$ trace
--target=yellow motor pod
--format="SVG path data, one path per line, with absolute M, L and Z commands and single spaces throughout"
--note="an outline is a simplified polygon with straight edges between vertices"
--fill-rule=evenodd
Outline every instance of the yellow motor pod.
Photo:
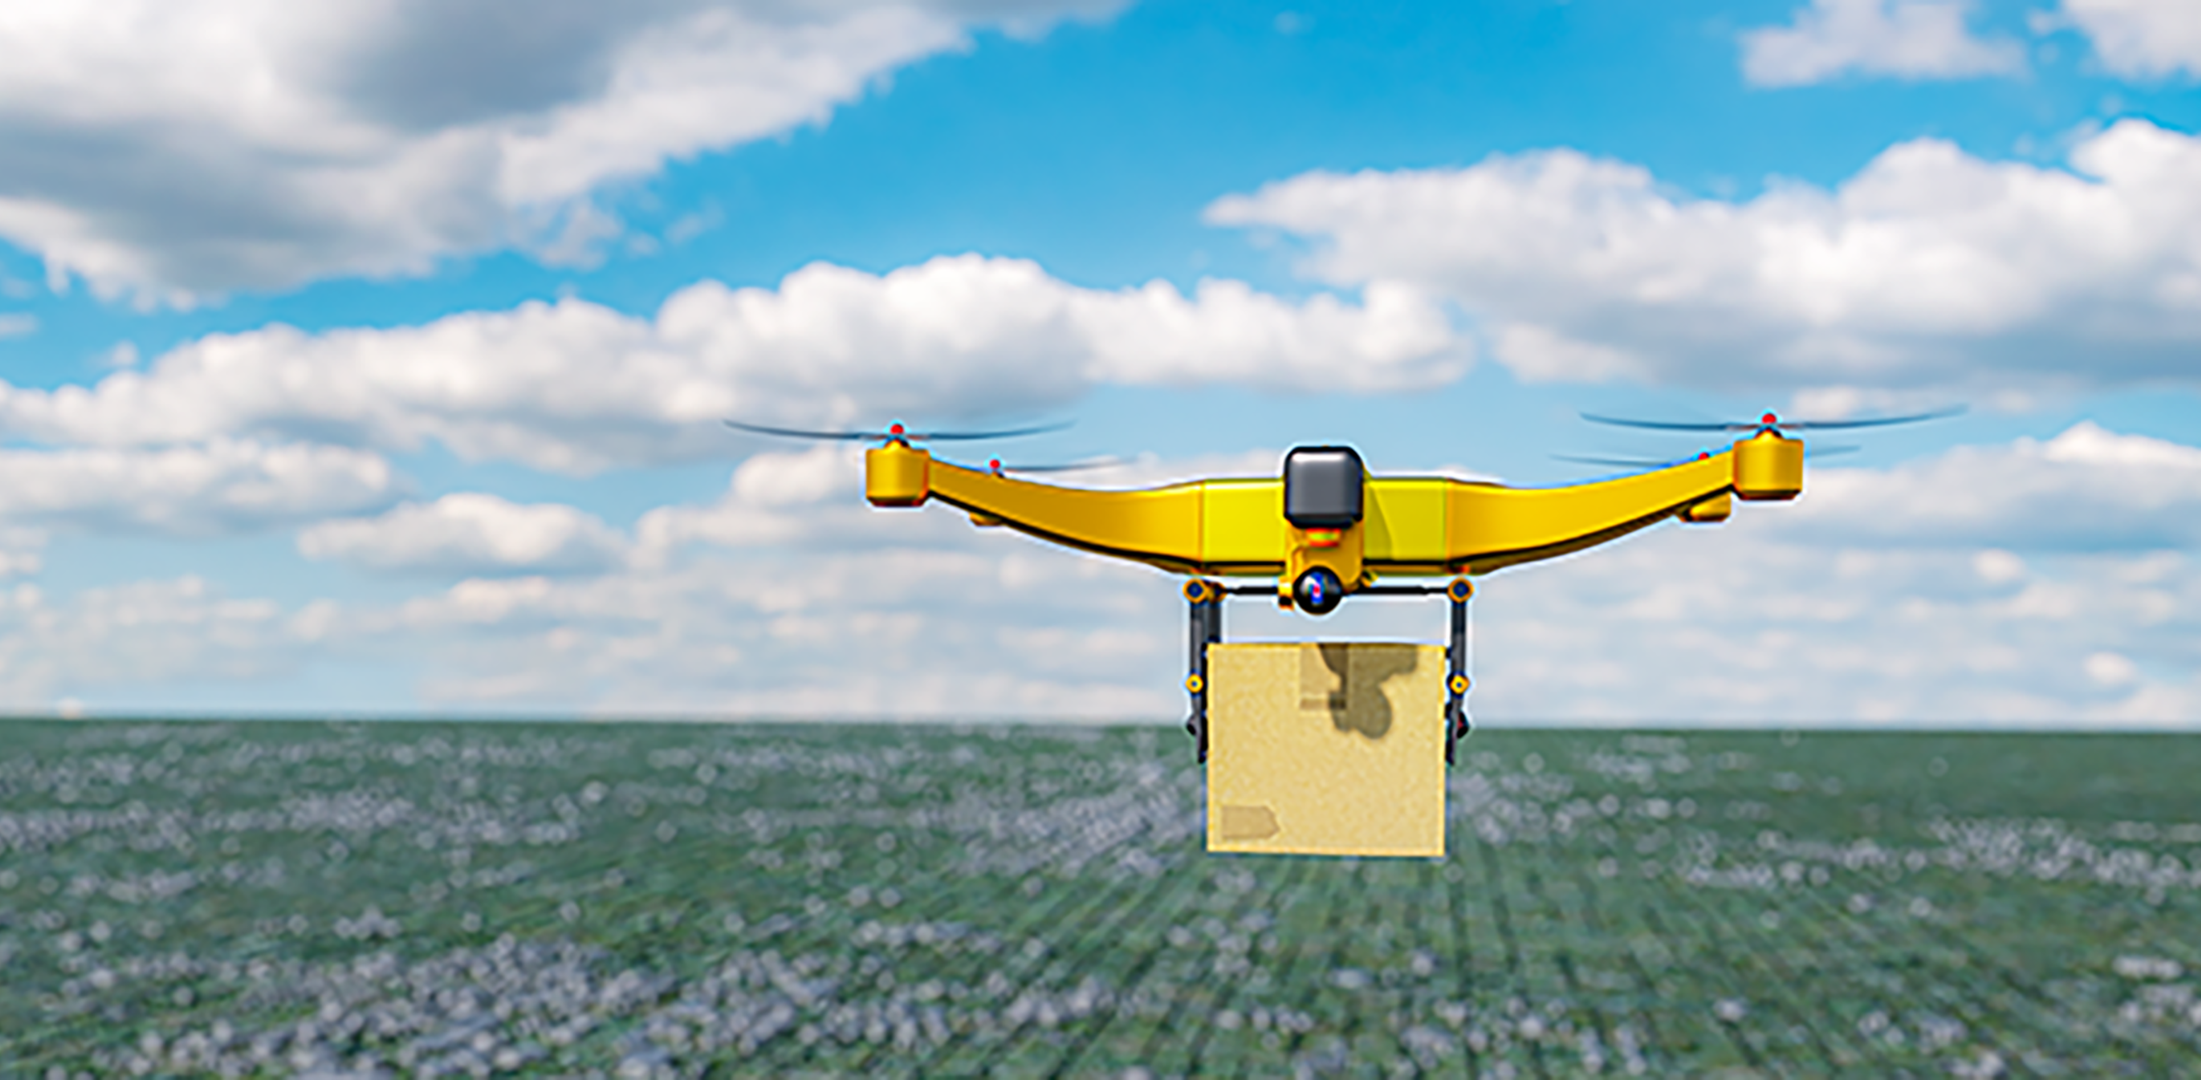
M 1714 524 L 1725 521 L 1732 515 L 1732 497 L 1727 493 L 1723 493 L 1684 508 L 1678 514 L 1682 521 L 1695 524 Z
M 915 449 L 901 441 L 893 441 L 866 452 L 866 498 L 876 507 L 914 507 L 923 504 L 929 496 L 930 458 L 926 451 Z
M 1736 441 L 1733 451 L 1733 484 L 1735 493 L 1747 501 L 1771 501 L 1792 499 L 1802 492 L 1804 445 L 1800 440 L 1787 439 L 1772 431 L 1762 431 L 1751 438 Z

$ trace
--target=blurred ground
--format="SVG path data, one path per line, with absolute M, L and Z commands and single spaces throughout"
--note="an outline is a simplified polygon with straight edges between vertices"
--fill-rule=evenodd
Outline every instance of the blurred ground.
M 2201 869 L 2201 742 L 2158 736 L 1990 736 L 1477 731 L 1451 775 L 1451 857 L 1440 861 L 1206 856 L 1199 771 L 1176 730 L 815 726 L 6 722 L 0 738 L 0 1073 L 793 1075 L 1481 1075 L 1686 1074 L 2167 1075 L 2189 1069 L 2201 1035 Z

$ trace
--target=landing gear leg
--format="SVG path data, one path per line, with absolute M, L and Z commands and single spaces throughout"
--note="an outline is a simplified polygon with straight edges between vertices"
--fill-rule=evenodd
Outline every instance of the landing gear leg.
M 1223 590 L 1218 583 L 1194 578 L 1185 584 L 1184 593 L 1188 606 L 1188 675 L 1184 683 L 1190 699 L 1190 714 L 1184 726 L 1196 740 L 1198 761 L 1205 763 L 1208 749 L 1207 716 L 1207 646 L 1221 640 Z
M 1445 591 L 1450 604 L 1450 632 L 1447 653 L 1446 705 L 1445 710 L 1446 730 L 1445 757 L 1448 765 L 1455 763 L 1457 742 L 1468 734 L 1470 727 L 1464 698 L 1471 684 L 1466 672 L 1467 656 L 1467 604 L 1473 593 L 1473 585 L 1464 575 L 1453 580 Z

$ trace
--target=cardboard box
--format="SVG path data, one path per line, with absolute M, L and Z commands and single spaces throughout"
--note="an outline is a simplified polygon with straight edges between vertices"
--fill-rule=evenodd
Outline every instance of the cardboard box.
M 1444 650 L 1436 645 L 1356 643 L 1234 643 L 1209 646 L 1208 851 L 1219 852 L 1442 857 L 1445 851 Z

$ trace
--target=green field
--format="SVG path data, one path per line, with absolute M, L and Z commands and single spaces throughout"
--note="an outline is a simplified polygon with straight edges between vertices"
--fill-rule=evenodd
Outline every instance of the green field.
M 2201 1062 L 2201 741 L 2173 737 L 1476 732 L 1452 775 L 1447 861 L 1206 856 L 1200 778 L 1176 730 L 821 726 L 8 722 L 0 736 L 0 1075 L 112 1074 L 1095 1075 L 2176 1075 Z

